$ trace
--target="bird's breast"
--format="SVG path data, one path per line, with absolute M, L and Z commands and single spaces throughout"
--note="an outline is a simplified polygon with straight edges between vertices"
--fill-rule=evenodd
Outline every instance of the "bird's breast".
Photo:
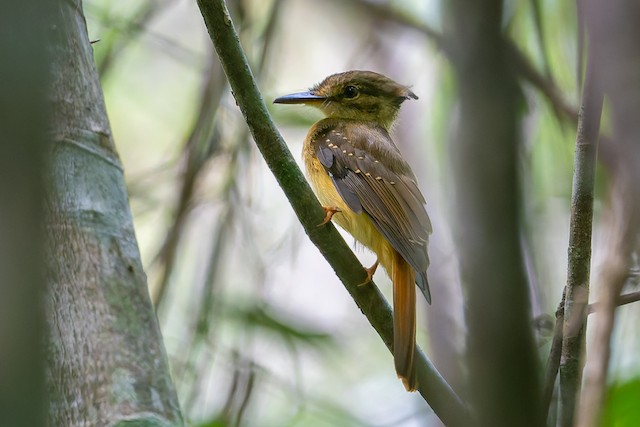
M 382 265 L 390 274 L 394 249 L 380 233 L 369 218 L 365 212 L 358 214 L 351 210 L 341 197 L 328 173 L 318 159 L 312 153 L 310 148 L 305 147 L 303 154 L 306 172 L 312 187 L 321 204 L 326 207 L 338 207 L 341 211 L 333 216 L 332 220 L 349 233 L 360 243 L 374 252 Z

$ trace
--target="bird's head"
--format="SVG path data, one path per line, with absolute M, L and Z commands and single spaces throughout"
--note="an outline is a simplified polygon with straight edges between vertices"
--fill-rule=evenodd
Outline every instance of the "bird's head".
M 384 75 L 369 71 L 350 71 L 329 76 L 306 92 L 295 93 L 277 98 L 273 103 L 290 104 L 304 104 L 316 107 L 323 111 L 328 117 L 376 122 L 388 129 L 392 124 L 398 113 L 402 102 L 410 98 L 417 99 L 418 97 L 407 87 L 399 84 Z

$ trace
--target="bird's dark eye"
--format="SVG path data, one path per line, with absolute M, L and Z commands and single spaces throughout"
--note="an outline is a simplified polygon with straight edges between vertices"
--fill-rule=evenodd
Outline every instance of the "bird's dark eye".
M 343 94 L 345 98 L 355 98 L 358 94 L 358 89 L 354 86 L 350 85 L 345 87 Z

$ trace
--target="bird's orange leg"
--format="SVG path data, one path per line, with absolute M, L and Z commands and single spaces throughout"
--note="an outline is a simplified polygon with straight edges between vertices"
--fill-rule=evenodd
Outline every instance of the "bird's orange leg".
M 322 207 L 325 212 L 325 217 L 323 221 L 319 224 L 316 226 L 318 227 L 322 226 L 326 224 L 331 221 L 332 218 L 335 213 L 341 212 L 341 209 L 337 207 L 328 207 L 324 206 Z
M 379 264 L 379 260 L 377 258 L 375 262 L 371 267 L 365 269 L 367 276 L 366 280 L 362 283 L 359 284 L 359 286 L 362 286 L 367 284 L 371 282 Z

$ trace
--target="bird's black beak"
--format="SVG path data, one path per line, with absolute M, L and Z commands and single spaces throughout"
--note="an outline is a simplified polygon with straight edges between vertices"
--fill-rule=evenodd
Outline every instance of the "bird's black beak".
M 274 103 L 285 104 L 308 104 L 325 101 L 326 97 L 316 95 L 309 91 L 286 95 L 278 98 L 273 101 Z

